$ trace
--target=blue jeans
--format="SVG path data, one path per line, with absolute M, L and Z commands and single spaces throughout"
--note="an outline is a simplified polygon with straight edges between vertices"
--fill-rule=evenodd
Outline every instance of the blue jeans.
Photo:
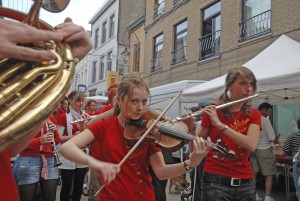
M 201 197 L 202 201 L 212 201 L 210 200 L 219 201 L 255 201 L 255 188 L 250 181 L 239 186 L 234 186 L 226 185 L 221 183 L 207 182 L 203 179 L 201 187 Z
M 42 165 L 43 165 L 42 161 L 41 156 L 31 156 L 33 157 L 18 156 L 18 157 L 14 163 L 13 168 L 14 175 L 17 183 L 17 185 L 24 185 L 36 183 L 40 181 L 40 180 L 44 180 L 41 176 Z M 54 158 L 52 157 L 46 157 L 47 162 L 48 166 L 48 180 L 57 179 L 58 179 L 58 168 L 54 166 Z
M 300 162 L 294 162 L 293 167 L 293 177 L 294 183 L 296 190 L 296 194 L 298 201 L 300 201 L 300 187 L 298 181 L 299 183 L 300 169 Z

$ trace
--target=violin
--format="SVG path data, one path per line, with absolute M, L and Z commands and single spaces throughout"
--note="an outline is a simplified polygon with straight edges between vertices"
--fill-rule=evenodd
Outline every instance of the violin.
M 169 123 L 159 122 L 155 125 L 158 127 L 158 132 L 150 132 L 145 139 L 145 141 L 153 141 L 159 145 L 163 149 L 167 151 L 174 152 L 178 150 L 188 141 L 192 141 L 196 139 L 196 137 L 187 133 L 188 129 L 187 125 L 181 121 L 177 121 L 179 122 Z M 140 119 L 134 120 L 130 120 L 126 121 L 124 132 L 124 136 L 127 144 L 132 146 L 141 138 L 148 128 L 148 124 L 152 121 L 158 117 L 153 112 L 148 110 L 147 112 L 142 115 Z M 211 148 L 215 151 L 214 158 L 218 158 L 219 153 L 222 157 L 222 161 L 226 158 L 231 159 L 235 159 L 235 154 L 233 150 L 227 151 L 227 144 L 224 148 L 218 144 L 222 141 L 218 139 L 217 143 L 212 143 Z

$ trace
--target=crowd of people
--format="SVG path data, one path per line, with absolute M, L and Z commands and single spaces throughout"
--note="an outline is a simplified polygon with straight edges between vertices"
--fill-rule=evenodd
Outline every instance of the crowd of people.
M 60 201 L 80 201 L 87 171 L 90 185 L 90 199 L 96 199 L 102 201 L 126 200 L 137 201 L 166 201 L 165 190 L 167 179 L 180 176 L 193 169 L 192 178 L 193 200 L 209 201 L 211 200 L 254 201 L 258 199 L 253 179 L 260 171 L 265 178 L 265 201 L 274 200 L 271 195 L 272 183 L 272 177 L 276 172 L 276 167 L 272 143 L 275 139 L 275 134 L 268 117 L 273 107 L 267 103 L 261 104 L 258 109 L 254 109 L 250 100 L 231 105 L 223 109 L 217 110 L 215 106 L 249 97 L 255 93 L 257 86 L 255 75 L 248 68 L 238 67 L 229 70 L 225 82 L 225 90 L 219 97 L 214 104 L 210 103 L 199 105 L 203 113 L 202 117 L 196 122 L 194 117 L 187 118 L 184 123 L 187 127 L 185 135 L 193 134 L 195 138 L 188 143 L 189 155 L 184 160 L 177 162 L 171 162 L 166 159 L 171 156 L 154 140 L 139 141 L 143 133 L 151 129 L 152 135 L 157 136 L 164 135 L 165 130 L 158 126 L 150 127 L 151 121 L 144 123 L 144 115 L 148 112 L 149 88 L 139 73 L 130 73 L 123 76 L 119 84 L 108 89 L 109 104 L 96 111 L 96 101 L 90 100 L 86 103 L 85 94 L 79 91 L 73 91 L 61 101 L 55 113 L 49 117 L 38 133 L 27 135 L 5 150 L 0 153 L 0 200 L 17 201 L 31 201 L 35 199 L 36 189 L 40 186 L 43 201 L 56 201 L 57 179 L 61 175 L 62 184 L 60 195 Z M 12 58 L 33 61 L 41 61 L 55 59 L 54 55 L 49 51 L 40 51 L 17 44 L 52 40 L 57 41 L 64 41 L 70 44 L 73 54 L 80 59 L 84 57 L 92 47 L 88 34 L 79 26 L 74 24 L 68 17 L 64 23 L 56 26 L 56 31 L 43 31 L 17 22 L 9 21 L 0 18 L 0 58 Z M 300 155 L 299 133 L 289 137 L 286 143 L 290 142 L 296 146 L 286 144 L 283 149 L 294 157 L 294 173 L 298 199 L 299 197 L 299 162 Z M 230 159 L 216 158 L 212 144 L 217 142 L 222 146 L 227 146 L 232 153 L 234 157 Z M 127 135 L 129 123 L 137 127 L 137 139 Z M 56 166 L 54 148 L 58 145 L 61 165 Z M 71 122 L 83 118 L 96 115 L 91 121 Z M 10 163 L 10 157 L 18 155 L 12 170 Z M 101 182 L 102 187 L 97 199 L 92 197 L 100 187 Z M 20 35 L 9 34 L 19 32 L 24 33 Z M 162 125 L 166 120 L 161 120 Z M 139 146 L 133 145 L 139 142 Z

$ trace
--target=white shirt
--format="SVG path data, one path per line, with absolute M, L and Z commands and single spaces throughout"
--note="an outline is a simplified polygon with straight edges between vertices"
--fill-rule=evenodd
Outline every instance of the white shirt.
M 257 149 L 266 149 L 272 146 L 273 142 L 275 139 L 275 133 L 270 121 L 267 117 L 261 116 L 261 124 L 262 130 L 260 132 L 260 138 L 257 147 Z

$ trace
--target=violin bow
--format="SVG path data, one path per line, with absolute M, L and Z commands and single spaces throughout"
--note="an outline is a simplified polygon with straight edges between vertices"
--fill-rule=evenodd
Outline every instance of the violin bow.
M 126 155 L 118 165 L 120 168 L 130 156 L 138 147 L 147 136 L 154 127 L 160 120 L 168 110 L 174 103 L 178 98 L 181 95 L 182 91 L 179 91 L 179 92 L 168 105 L 156 119 L 142 136 L 132 148 Z M 104 187 L 105 186 L 107 182 L 105 182 L 99 189 L 95 194 L 94 197 L 96 197 Z

